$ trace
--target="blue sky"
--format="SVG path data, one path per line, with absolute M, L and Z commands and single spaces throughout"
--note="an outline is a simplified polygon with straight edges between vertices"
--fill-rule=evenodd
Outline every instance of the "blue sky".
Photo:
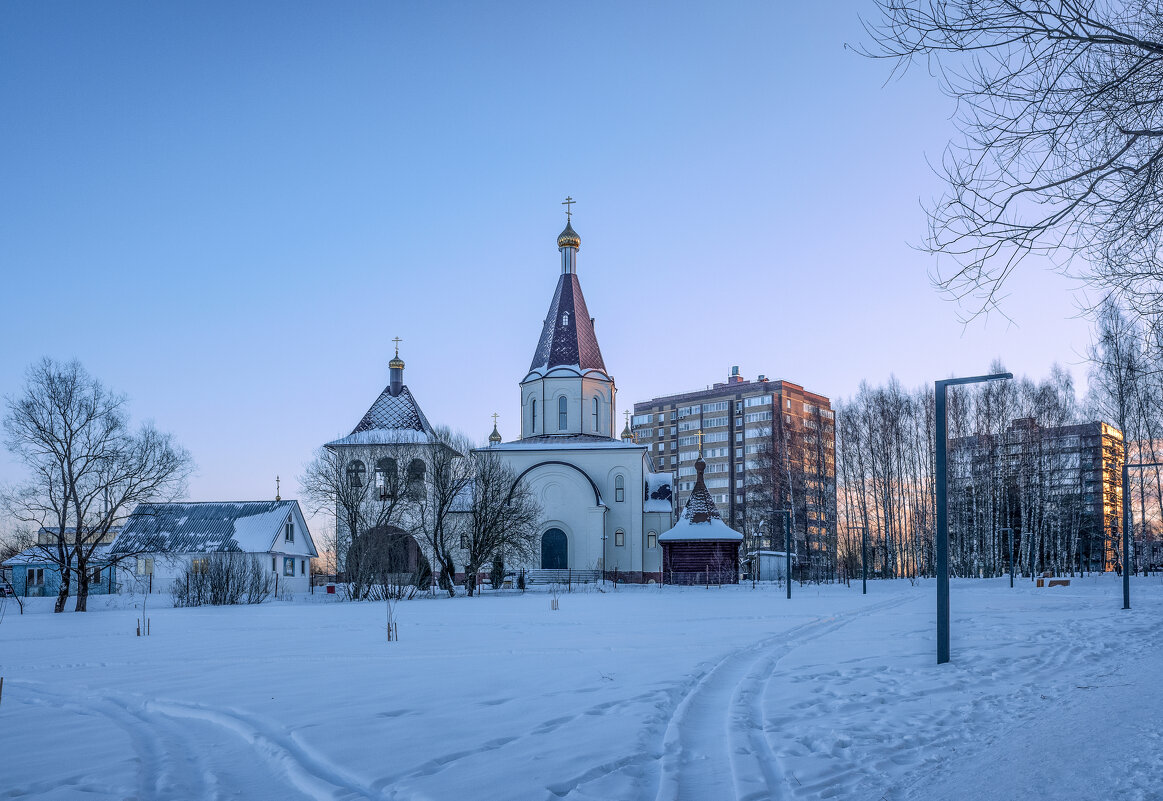
M 527 367 L 560 269 L 554 241 L 564 222 L 561 199 L 574 196 L 580 277 L 622 410 L 636 401 L 721 381 L 732 364 L 838 398 L 894 374 L 909 386 L 949 375 L 982 373 L 997 356 L 1014 372 L 1042 376 L 1056 360 L 1081 377 L 1089 327 L 1076 316 L 1071 283 L 1031 262 L 1014 281 L 1004 308 L 1017 325 L 996 317 L 964 327 L 927 281 L 934 259 L 914 248 L 926 229 L 920 202 L 942 190 L 925 159 L 937 159 L 950 136 L 952 107 L 923 69 L 886 85 L 889 67 L 844 49 L 863 38 L 858 15 L 874 13 L 871 0 L 807 4 L 7 3 L 0 7 L 0 257 L 6 303 L 0 316 L 0 394 L 18 393 L 26 366 L 43 355 L 80 359 L 91 372 L 130 396 L 134 413 L 176 433 L 199 463 L 190 496 L 200 500 L 267 497 L 280 473 L 287 495 L 313 448 L 352 427 L 386 383 L 392 336 L 401 336 L 408 383 L 430 419 L 484 439 L 496 410 L 506 439 L 516 432 L 519 381 Z M 8 455 L 0 457 L 0 482 L 19 476 Z

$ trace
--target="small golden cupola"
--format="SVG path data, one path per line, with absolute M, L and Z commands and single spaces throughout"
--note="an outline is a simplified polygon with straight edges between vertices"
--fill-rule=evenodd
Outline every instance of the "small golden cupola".
M 403 340 L 396 336 L 393 340 L 395 343 L 395 356 L 389 363 L 389 373 L 390 377 L 389 390 L 390 394 L 394 397 L 399 395 L 403 387 L 403 372 L 405 365 L 404 361 L 399 357 L 399 342 Z
M 559 235 L 557 242 L 559 248 L 571 247 L 575 249 L 580 249 L 580 237 L 572 227 L 571 223 L 567 220 L 567 225 Z
M 494 445 L 502 442 L 502 437 L 499 432 L 497 425 L 498 414 L 494 413 L 492 416 L 494 421 L 494 425 L 491 433 L 488 438 L 490 445 L 490 447 Z

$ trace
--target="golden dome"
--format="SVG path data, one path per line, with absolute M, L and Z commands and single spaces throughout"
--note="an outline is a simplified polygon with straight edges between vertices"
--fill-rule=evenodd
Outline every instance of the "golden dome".
M 389 369 L 402 369 L 406 366 L 403 360 L 399 358 L 398 353 L 389 363 Z
M 572 247 L 576 249 L 580 249 L 580 238 L 568 221 L 566 226 L 557 239 L 557 244 L 559 248 L 566 247 Z

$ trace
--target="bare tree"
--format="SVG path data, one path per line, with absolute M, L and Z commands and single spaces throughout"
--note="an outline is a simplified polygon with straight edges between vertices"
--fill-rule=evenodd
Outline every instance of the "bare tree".
M 441 587 L 451 595 L 455 594 L 455 554 L 467 525 L 466 517 L 471 505 L 471 490 L 474 474 L 471 462 L 466 456 L 471 450 L 472 444 L 468 438 L 443 427 L 435 430 L 423 448 L 426 473 L 423 489 L 417 501 L 418 507 L 413 530 L 417 532 L 431 555 L 433 567 L 439 570 L 438 579 Z
M 61 364 L 46 358 L 29 368 L 24 393 L 8 399 L 4 426 L 6 447 L 24 464 L 30 475 L 25 483 L 3 493 L 2 504 L 16 519 L 51 533 L 48 543 L 38 541 L 38 549 L 60 574 L 60 588 L 54 610 L 62 612 L 76 574 L 76 611 L 86 611 L 91 574 L 89 566 L 98 548 L 110 542 L 112 529 L 140 502 L 167 502 L 181 496 L 193 463 L 188 453 L 174 442 L 172 437 L 145 423 L 136 432 L 130 429 L 125 397 L 109 390 L 75 361 Z M 143 540 L 138 550 L 107 556 L 111 568 L 119 562 L 159 550 L 160 544 Z
M 866 55 L 896 60 L 895 73 L 919 59 L 939 76 L 942 90 L 955 101 L 962 141 L 949 144 L 938 171 L 947 183 L 946 195 L 929 209 L 928 249 L 951 258 L 953 267 L 936 276 L 938 286 L 960 301 L 970 317 L 996 308 L 1005 282 L 1026 256 L 1049 257 L 1061 267 L 1123 297 L 1136 312 L 1156 320 L 1163 311 L 1163 192 L 1159 191 L 1163 156 L 1163 7 L 1152 0 L 878 0 L 879 16 L 865 23 L 872 42 L 859 49 Z M 1079 271 L 1070 268 L 1075 255 L 1087 264 Z
M 526 561 L 535 555 L 538 527 L 541 520 L 541 509 L 535 495 L 524 481 L 517 480 L 516 475 L 494 451 L 483 449 L 472 452 L 470 459 L 472 475 L 471 503 L 464 531 L 466 589 L 469 596 L 474 594 L 477 572 L 496 557 L 508 561 Z
M 300 477 L 305 503 L 311 514 L 322 514 L 334 521 L 334 533 L 330 548 L 336 572 L 348 571 L 347 556 L 358 538 L 369 531 L 402 525 L 414 512 L 422 489 L 424 445 L 397 444 L 318 449 Z M 357 553 L 368 554 L 368 548 L 360 548 Z

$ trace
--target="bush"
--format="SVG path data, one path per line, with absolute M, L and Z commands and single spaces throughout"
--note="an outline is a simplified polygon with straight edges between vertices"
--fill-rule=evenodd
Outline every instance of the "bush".
M 505 573 L 504 568 L 504 563 L 502 557 L 498 556 L 493 559 L 490 575 L 490 582 L 494 590 L 498 590 L 503 586 Z
M 262 562 L 256 555 L 237 553 L 214 553 L 202 558 L 192 560 L 181 577 L 176 579 L 171 590 L 175 607 L 210 605 L 256 604 L 265 601 L 271 594 L 274 584 L 273 574 L 265 570 Z

